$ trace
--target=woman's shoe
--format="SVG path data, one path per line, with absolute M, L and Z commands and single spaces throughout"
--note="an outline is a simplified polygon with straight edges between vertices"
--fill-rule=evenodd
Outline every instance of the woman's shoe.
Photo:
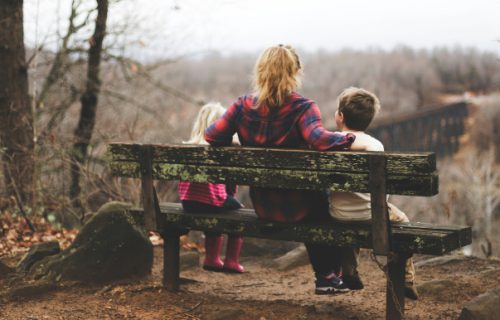
M 205 257 L 203 265 L 203 269 L 210 271 L 214 271 L 219 272 L 223 271 L 224 263 L 220 258 L 220 253 L 222 248 L 223 242 L 223 236 L 222 235 L 218 236 L 206 236 L 205 243 Z
M 229 235 L 227 244 L 226 255 L 225 260 L 223 266 L 223 271 L 230 273 L 241 273 L 246 272 L 244 268 L 239 262 L 239 258 L 241 250 L 243 243 L 243 238 L 240 236 Z
M 341 277 L 333 273 L 327 276 L 323 276 L 317 275 L 315 283 L 315 294 L 320 295 L 331 295 L 339 293 L 347 292 L 350 290 L 345 285 Z

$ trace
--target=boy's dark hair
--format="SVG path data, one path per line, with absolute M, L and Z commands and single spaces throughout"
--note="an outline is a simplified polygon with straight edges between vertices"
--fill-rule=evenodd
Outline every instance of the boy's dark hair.
M 361 131 L 365 131 L 372 121 L 375 115 L 380 110 L 380 103 L 376 95 L 366 90 L 359 88 L 351 87 L 344 90 L 338 97 L 338 112 L 343 114 L 345 124 L 349 129 Z

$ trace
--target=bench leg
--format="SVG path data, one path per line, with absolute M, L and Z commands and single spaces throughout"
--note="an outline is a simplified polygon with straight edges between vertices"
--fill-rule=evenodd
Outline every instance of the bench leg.
M 179 234 L 176 232 L 166 232 L 163 234 L 164 244 L 164 250 L 163 273 L 163 286 L 169 291 L 179 291 L 180 273 L 180 258 L 179 253 L 180 247 Z
M 404 318 L 404 300 L 405 270 L 406 260 L 408 255 L 400 253 L 392 253 L 388 262 L 388 277 L 386 297 L 386 319 L 391 320 L 398 320 Z

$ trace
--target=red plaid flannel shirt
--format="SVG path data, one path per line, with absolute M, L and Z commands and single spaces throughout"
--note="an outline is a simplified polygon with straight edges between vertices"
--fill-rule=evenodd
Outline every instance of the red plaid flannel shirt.
M 348 150 L 356 137 L 351 134 L 343 134 L 326 130 L 322 125 L 320 112 L 318 107 L 314 101 L 307 99 L 294 92 L 289 95 L 285 104 L 276 108 L 269 108 L 265 106 L 255 109 L 256 97 L 249 95 L 238 98 L 228 109 L 225 114 L 205 131 L 205 140 L 212 145 L 222 146 L 231 144 L 233 135 L 237 133 L 242 146 L 297 148 L 319 150 Z M 260 218 L 275 221 L 299 221 L 312 214 L 315 209 L 313 205 L 317 200 L 318 192 L 301 190 L 291 190 L 250 187 L 250 194 L 256 213 Z

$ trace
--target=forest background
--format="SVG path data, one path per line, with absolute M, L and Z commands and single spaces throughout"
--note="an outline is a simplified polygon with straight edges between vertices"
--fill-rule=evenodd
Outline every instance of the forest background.
M 57 2 L 55 21 L 57 28 L 44 25 L 40 16 L 47 13 L 43 2 L 31 0 L 25 2 L 25 29 L 33 31 L 27 35 L 26 55 L 30 104 L 33 112 L 34 158 L 33 198 L 28 200 L 9 195 L 6 185 L 0 185 L 0 222 L 0 255 L 24 251 L 32 243 L 58 237 L 73 237 L 74 233 L 66 233 L 64 229 L 78 229 L 90 213 L 109 200 L 122 200 L 138 203 L 140 190 L 138 182 L 110 177 L 105 154 L 107 144 L 112 141 L 130 141 L 148 143 L 180 143 L 188 138 L 193 119 L 202 104 L 216 100 L 227 106 L 241 95 L 252 92 L 252 69 L 260 50 L 212 50 L 189 42 L 189 33 L 172 24 L 146 23 L 147 18 L 132 11 L 130 6 L 138 1 L 110 1 L 107 28 L 102 49 L 100 71 L 100 88 L 93 130 L 84 161 L 75 161 L 74 153 L 75 135 L 81 117 L 82 97 L 87 89 L 88 50 L 94 46 L 97 9 L 94 1 L 74 0 Z M 500 108 L 500 64 L 498 51 L 462 45 L 435 46 L 424 48 L 406 45 L 395 45 L 387 47 L 310 49 L 297 45 L 304 65 L 303 85 L 299 92 L 316 101 L 320 107 L 325 126 L 334 129 L 335 98 L 345 87 L 358 86 L 375 92 L 383 102 L 379 119 L 389 119 L 403 113 L 410 113 L 465 99 L 471 103 L 471 116 L 458 155 L 440 160 L 440 194 L 434 198 L 412 200 L 402 197 L 393 199 L 414 220 L 473 225 L 475 242 L 469 253 L 483 256 L 500 255 L 499 227 L 500 179 L 498 168 Z M 176 201 L 176 183 L 159 183 L 157 187 L 162 201 Z M 74 165 L 81 174 L 78 194 L 71 194 Z M 170 14 L 183 15 L 183 2 L 173 1 L 167 9 Z M 168 29 L 172 37 L 159 42 L 164 33 L 157 33 L 156 29 Z M 30 230 L 25 221 L 31 221 L 42 234 Z M 243 192 L 240 196 L 247 206 L 252 206 Z M 158 54 L 158 48 L 168 48 Z

